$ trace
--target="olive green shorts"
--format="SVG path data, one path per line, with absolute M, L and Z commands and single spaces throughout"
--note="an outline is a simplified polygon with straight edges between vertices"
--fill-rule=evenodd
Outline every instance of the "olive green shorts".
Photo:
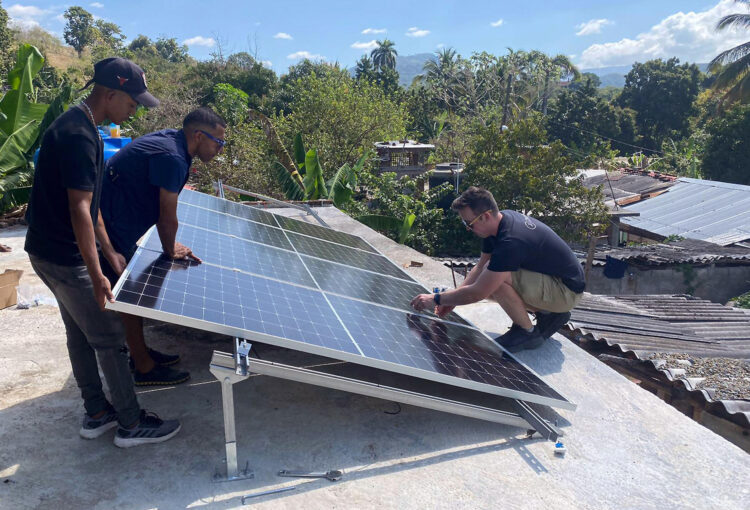
M 521 269 L 511 273 L 512 279 L 512 286 L 521 297 L 526 304 L 539 310 L 557 313 L 568 312 L 576 306 L 582 297 L 584 293 L 575 293 L 564 284 L 560 278 L 536 272 Z

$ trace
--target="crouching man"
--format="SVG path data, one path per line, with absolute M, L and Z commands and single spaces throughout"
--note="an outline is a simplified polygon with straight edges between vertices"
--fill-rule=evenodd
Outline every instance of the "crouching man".
M 410 304 L 417 310 L 435 307 L 438 316 L 444 316 L 456 306 L 473 303 L 488 298 L 497 301 L 513 322 L 511 329 L 496 340 L 509 352 L 536 348 L 569 321 L 571 311 L 581 299 L 585 284 L 582 266 L 568 245 L 550 228 L 539 220 L 512 210 L 500 211 L 491 193 L 481 188 L 471 187 L 452 203 L 452 209 L 458 213 L 467 229 L 483 239 L 482 253 L 477 265 L 458 288 L 438 294 L 420 294 Z M 527 312 L 535 313 L 536 326 L 531 320 Z

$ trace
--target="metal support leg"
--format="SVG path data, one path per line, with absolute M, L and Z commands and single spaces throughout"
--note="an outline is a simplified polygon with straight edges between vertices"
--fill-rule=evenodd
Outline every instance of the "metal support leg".
M 246 365 L 235 365 L 235 357 L 223 352 L 214 351 L 211 362 L 210 371 L 221 383 L 225 439 L 226 462 L 225 474 L 218 468 L 213 476 L 213 481 L 229 481 L 254 478 L 254 474 L 249 468 L 249 462 L 245 464 L 244 468 L 240 470 L 238 465 L 235 420 L 233 390 L 233 385 L 250 377 L 246 370 Z M 249 350 L 249 346 L 242 346 L 238 340 L 236 344 L 238 354 Z

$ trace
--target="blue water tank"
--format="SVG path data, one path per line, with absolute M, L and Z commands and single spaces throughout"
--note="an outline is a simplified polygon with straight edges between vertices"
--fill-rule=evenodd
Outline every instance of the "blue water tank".
M 122 137 L 114 138 L 109 135 L 109 130 L 99 127 L 99 131 L 101 135 L 104 147 L 103 157 L 105 162 L 123 147 L 133 140 L 129 137 Z M 36 166 L 40 150 L 36 149 L 34 156 L 34 165 Z

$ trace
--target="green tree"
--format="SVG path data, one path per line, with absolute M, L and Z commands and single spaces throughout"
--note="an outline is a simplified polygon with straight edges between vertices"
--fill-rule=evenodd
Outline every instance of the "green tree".
M 175 38 L 159 38 L 154 44 L 154 48 L 161 57 L 166 60 L 173 63 L 179 63 L 187 61 L 187 55 L 188 49 L 186 45 L 179 45 Z
M 694 112 L 693 103 L 700 91 L 702 74 L 695 64 L 679 64 L 679 59 L 672 58 L 666 61 L 658 59 L 642 63 L 636 63 L 626 77 L 626 83 L 618 100 L 619 105 L 633 109 L 636 113 L 638 131 L 642 138 L 642 143 L 647 149 L 658 150 L 667 138 L 680 138 L 686 136 L 689 130 L 689 118 Z
M 579 80 L 581 75 L 576 66 L 570 60 L 567 56 L 560 54 L 554 57 L 550 57 L 542 53 L 540 59 L 540 65 L 543 81 L 541 112 L 545 115 L 547 114 L 547 105 L 554 88 L 562 78 L 571 78 L 574 80 Z
M 395 69 L 396 65 L 396 57 L 398 53 L 395 49 L 395 43 L 387 38 L 382 41 L 377 41 L 377 47 L 371 51 L 370 56 L 376 69 L 381 70 L 379 69 L 386 68 Z
M 64 16 L 67 21 L 63 33 L 65 41 L 76 50 L 79 58 L 81 58 L 83 50 L 96 41 L 97 35 L 92 15 L 80 6 L 74 6 L 69 8 L 65 11 Z
M 542 121 L 536 116 L 522 120 L 518 120 L 506 131 L 501 131 L 500 110 L 484 123 L 475 122 L 472 153 L 466 162 L 466 175 L 463 180 L 463 186 L 474 185 L 484 187 L 492 192 L 501 209 L 506 208 L 528 213 L 541 219 L 563 237 L 569 240 L 586 240 L 591 233 L 599 233 L 594 224 L 606 225 L 605 207 L 598 189 L 588 190 L 575 178 L 576 166 L 560 142 L 547 143 L 547 135 L 542 126 Z
M 725 98 L 731 101 L 739 101 L 746 104 L 750 99 L 750 40 L 723 52 L 716 56 L 709 65 L 710 70 L 716 74 L 716 79 L 713 86 L 717 89 L 726 91 Z M 717 24 L 717 31 L 735 27 L 750 28 L 750 13 L 736 13 L 723 17 Z M 750 8 L 750 0 L 734 0 L 738 3 L 742 3 Z
M 233 127 L 246 119 L 249 105 L 249 97 L 245 92 L 225 83 L 220 83 L 214 86 L 212 108 Z
M 277 80 L 275 73 L 264 66 L 247 53 L 243 52 L 224 58 L 216 55 L 210 60 L 198 62 L 195 66 L 191 67 L 189 73 L 189 85 L 196 90 L 205 104 L 215 101 L 214 86 L 218 83 L 226 83 L 248 95 L 249 105 L 256 108 L 263 104 L 276 88 Z
M 702 171 L 704 176 L 708 179 L 739 184 L 750 185 L 750 105 L 736 105 L 720 117 L 714 119 L 707 124 L 706 131 L 708 136 L 703 157 Z
M 363 55 L 357 62 L 355 68 L 355 79 L 359 81 L 360 80 L 375 81 L 376 73 L 373 64 L 372 60 L 367 55 Z
M 4 81 L 6 73 L 13 65 L 13 57 L 12 52 L 13 36 L 12 32 L 8 26 L 8 15 L 6 10 L 2 7 L 2 3 L 0 1 L 0 75 Z
M 102 19 L 97 19 L 94 23 L 95 37 L 98 42 L 113 50 L 118 50 L 122 48 L 122 43 L 126 36 L 122 32 L 120 27 L 114 23 L 105 21 Z
M 154 46 L 152 41 L 145 35 L 140 34 L 128 45 L 127 49 L 132 52 L 152 56 L 156 56 L 156 50 Z
M 610 146 L 624 155 L 633 151 L 631 146 L 616 143 L 615 139 L 633 145 L 635 128 L 633 111 L 625 111 L 609 103 L 600 97 L 593 81 L 584 78 L 575 90 L 565 90 L 552 102 L 550 112 L 546 118 L 547 130 L 551 140 L 559 139 L 562 143 L 573 150 L 574 159 L 580 159 L 590 154 L 607 155 Z
M 291 106 L 292 113 L 288 115 L 277 115 L 274 121 L 282 140 L 292 140 L 299 132 L 308 146 L 316 148 L 321 162 L 327 172 L 332 172 L 346 164 L 353 165 L 364 150 L 372 149 L 375 142 L 384 140 L 404 138 L 407 117 L 404 107 L 389 99 L 378 85 L 363 81 L 356 82 L 347 70 L 333 70 L 321 76 L 314 73 L 297 80 L 290 91 L 293 102 Z M 326 180 L 332 176 L 327 174 Z

